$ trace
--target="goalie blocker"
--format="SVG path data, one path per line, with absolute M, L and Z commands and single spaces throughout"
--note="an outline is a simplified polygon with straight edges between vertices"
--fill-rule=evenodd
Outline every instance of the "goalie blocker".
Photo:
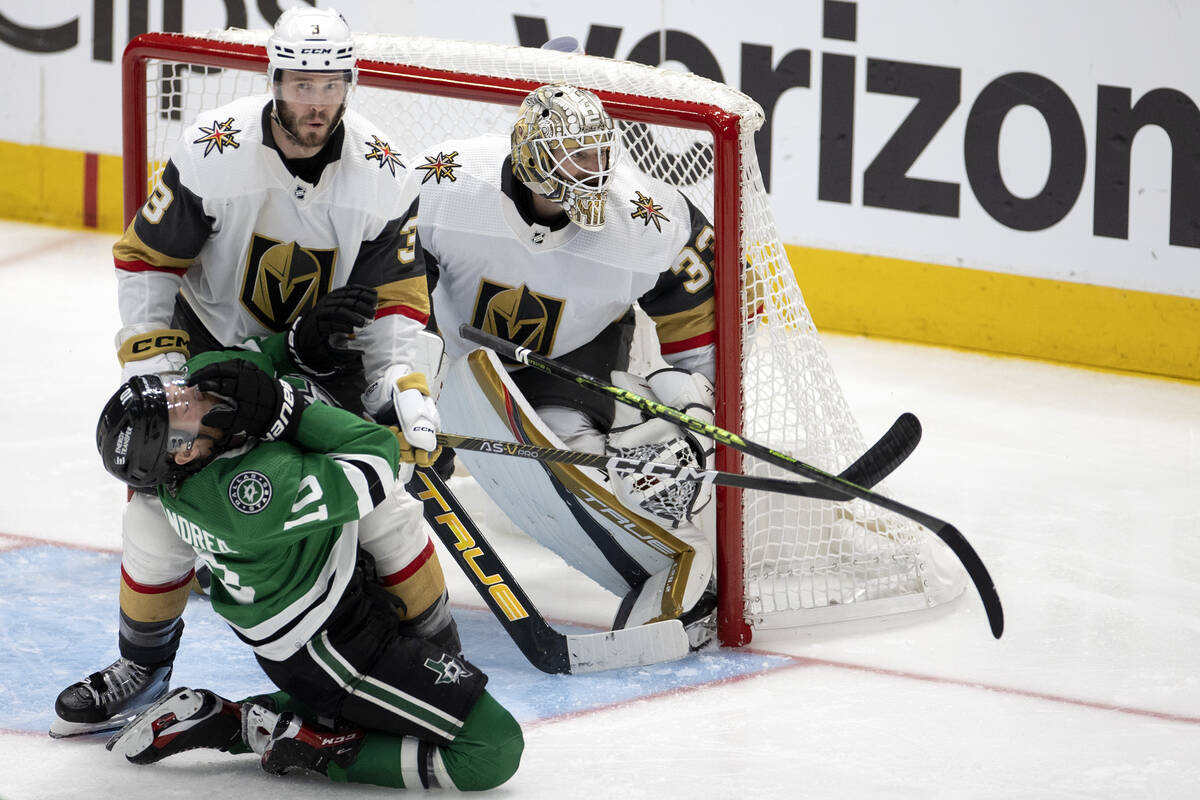
M 689 520 L 704 499 L 696 497 L 695 484 L 684 488 L 686 511 L 674 519 L 655 516 L 640 506 L 643 501 L 663 512 L 662 504 L 655 502 L 667 487 L 622 486 L 619 491 L 635 508 L 622 503 L 604 471 L 567 464 L 498 459 L 488 454 L 461 450 L 457 454 L 480 485 L 514 525 L 622 600 L 612 628 L 634 627 L 658 620 L 679 618 L 687 627 L 692 646 L 697 648 L 712 638 L 711 619 L 715 607 L 713 546 L 703 532 Z M 560 448 L 564 446 L 526 400 L 492 351 L 480 348 L 450 366 L 438 401 L 443 423 L 447 428 L 468 428 L 492 439 Z M 668 444 L 649 444 L 661 460 L 671 458 L 665 451 L 684 452 L 698 461 L 712 444 L 678 444 L 679 429 L 672 425 Z M 645 440 L 651 438 L 638 416 L 615 420 L 613 440 Z

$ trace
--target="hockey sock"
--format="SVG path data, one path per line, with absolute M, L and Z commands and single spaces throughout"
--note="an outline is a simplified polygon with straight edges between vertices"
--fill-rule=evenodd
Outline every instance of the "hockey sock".
M 524 744 L 519 723 L 488 693 L 484 691 L 466 718 L 463 727 L 452 743 L 440 746 L 416 739 L 377 732 L 368 732 L 355 762 L 346 768 L 330 763 L 327 774 L 334 781 L 372 784 L 397 788 L 455 788 L 461 791 L 486 790 L 500 786 L 513 775 L 518 767 Z
M 157 666 L 172 663 L 177 652 L 184 627 L 184 623 L 181 617 L 172 617 L 161 621 L 143 622 L 132 619 L 122 610 L 120 614 L 118 636 L 120 653 L 124 658 L 144 666 Z

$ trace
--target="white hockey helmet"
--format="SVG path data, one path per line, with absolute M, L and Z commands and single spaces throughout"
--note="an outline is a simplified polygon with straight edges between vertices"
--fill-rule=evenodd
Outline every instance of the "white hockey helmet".
M 513 171 L 515 176 L 531 190 L 561 205 L 572 222 L 587 230 L 600 230 L 604 225 L 608 187 L 619 156 L 615 124 L 596 95 L 589 91 L 564 84 L 540 86 L 522 101 L 511 135 Z
M 354 40 L 345 18 L 336 10 L 297 6 L 287 10 L 278 19 L 267 41 L 268 75 L 271 86 L 276 88 L 280 81 L 280 71 L 287 70 L 306 72 L 344 72 L 348 84 L 343 104 L 347 103 L 357 80 L 357 72 Z

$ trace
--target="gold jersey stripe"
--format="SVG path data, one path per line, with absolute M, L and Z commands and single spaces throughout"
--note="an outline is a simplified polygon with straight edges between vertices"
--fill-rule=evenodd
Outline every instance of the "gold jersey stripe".
M 712 333 L 715 329 L 715 302 L 712 297 L 695 307 L 674 313 L 655 316 L 651 315 L 657 326 L 658 338 L 663 345 L 693 339 L 702 335 Z
M 131 222 L 124 234 L 113 246 L 113 256 L 115 260 L 122 262 L 143 262 L 154 267 L 160 267 L 175 270 L 185 270 L 191 266 L 192 258 L 174 258 L 166 255 L 152 248 L 140 239 Z
M 428 316 L 430 309 L 430 302 L 425 274 L 416 276 L 384 284 L 377 287 L 379 307 L 382 309 L 394 306 L 405 306 Z

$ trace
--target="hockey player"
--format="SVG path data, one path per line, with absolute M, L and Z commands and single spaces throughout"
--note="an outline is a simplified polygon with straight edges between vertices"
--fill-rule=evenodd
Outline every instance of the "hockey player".
M 124 378 L 179 367 L 188 354 L 241 343 L 245 337 L 289 330 L 328 346 L 330 333 L 347 334 L 323 316 L 337 309 L 314 310 L 317 300 L 335 288 L 352 282 L 374 288 L 379 298 L 373 322 L 357 334 L 354 351 L 311 346 L 299 365 L 350 410 L 363 408 L 397 423 L 414 445 L 435 456 L 438 418 L 423 374 L 436 371 L 442 342 L 424 331 L 430 310 L 422 257 L 415 230 L 416 187 L 382 130 L 347 107 L 356 83 L 354 43 L 344 19 L 337 12 L 300 6 L 281 14 L 268 41 L 270 95 L 245 98 L 199 116 L 167 163 L 155 190 L 114 247 L 121 328 L 116 340 Z M 183 628 L 182 616 L 193 575 L 193 554 L 174 537 L 155 498 L 135 493 L 124 514 L 120 585 L 119 660 L 59 694 L 52 737 L 116 728 L 139 709 L 166 692 Z M 374 557 L 380 580 L 395 595 L 398 611 L 420 636 L 438 635 L 451 651 L 457 637 L 447 604 L 444 577 L 417 503 L 391 495 L 362 522 L 361 540 Z
M 519 724 L 485 691 L 486 675 L 455 652 L 407 633 L 385 588 L 364 578 L 357 546 L 359 519 L 412 473 L 416 449 L 398 427 L 387 428 L 323 403 L 309 403 L 297 387 L 266 372 L 287 361 L 280 335 L 264 341 L 263 352 L 206 352 L 188 362 L 189 379 L 175 372 L 131 377 L 109 400 L 97 425 L 97 444 L 106 470 L 138 490 L 154 490 L 176 537 L 212 568 L 212 607 L 253 650 L 262 669 L 281 692 L 234 704 L 209 690 L 180 688 L 160 699 L 109 741 L 109 747 L 136 764 L 148 764 L 195 747 L 258 754 L 263 769 L 276 775 L 298 768 L 321 772 L 334 780 L 413 788 L 490 789 L 503 783 L 516 771 L 524 744 Z
M 604 375 L 693 415 L 712 419 L 714 360 L 712 257 L 713 230 L 703 213 L 678 191 L 621 160 L 615 124 L 595 94 L 569 85 L 547 85 L 524 98 L 509 138 L 495 135 L 443 143 L 424 156 L 419 223 L 436 318 L 455 366 L 448 370 L 438 407 L 446 426 L 483 435 L 598 452 L 610 451 L 708 468 L 713 445 L 661 420 L 647 420 L 565 383 L 531 369 L 507 371 L 490 351 L 474 351 L 457 333 L 463 322 L 594 374 Z M 696 484 L 591 472 L 577 467 L 516 462 L 482 454 L 458 453 L 478 481 L 515 524 L 621 598 L 614 629 L 673 617 L 683 619 L 694 647 L 711 638 L 713 557 L 711 544 L 694 522 L 710 495 Z M 642 378 L 627 373 L 635 301 L 655 321 L 664 367 Z

